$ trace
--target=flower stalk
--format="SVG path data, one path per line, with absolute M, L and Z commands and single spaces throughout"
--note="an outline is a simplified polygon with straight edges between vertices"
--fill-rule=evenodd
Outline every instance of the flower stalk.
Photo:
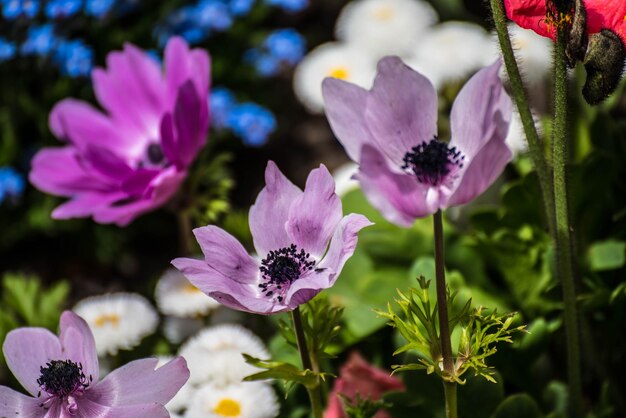
M 443 367 L 446 378 L 450 378 L 455 375 L 454 360 L 452 353 L 448 313 L 447 293 L 444 264 L 444 254 L 443 231 L 442 213 L 440 209 L 433 216 L 435 247 L 435 262 L 436 284 L 437 301 L 440 335 L 441 352 L 443 359 Z M 446 418 L 457 418 L 457 383 L 451 380 L 444 380 L 444 387 Z
M 317 371 L 313 369 L 313 365 L 307 343 L 302 323 L 302 319 L 299 306 L 297 308 L 291 311 L 293 324 L 298 348 L 302 362 L 303 369 Z M 310 399 L 312 414 L 313 418 L 321 418 L 323 413 L 321 387 L 318 383 L 314 388 L 307 387 L 307 391 Z
M 491 0 L 491 4 L 494 22 L 500 45 L 513 96 L 519 113 L 527 140 L 532 161 L 538 175 L 541 190 L 549 229 L 553 236 L 555 231 L 554 196 L 550 170 L 534 121 L 512 46 L 507 26 L 503 0 Z
M 555 204 L 557 272 L 563 290 L 564 312 L 564 320 L 566 337 L 570 411 L 571 417 L 582 417 L 582 393 L 579 337 L 573 263 L 571 229 L 569 220 L 567 186 L 567 87 L 566 50 L 565 33 L 559 29 L 555 46 L 555 106 L 554 127 L 552 145 L 552 155 L 554 168 L 553 177 Z

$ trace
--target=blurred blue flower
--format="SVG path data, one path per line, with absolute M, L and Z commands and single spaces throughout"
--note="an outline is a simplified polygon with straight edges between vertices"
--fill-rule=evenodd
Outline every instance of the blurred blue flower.
M 230 28 L 233 23 L 233 18 L 227 4 L 219 0 L 202 0 L 197 4 L 196 9 L 195 18 L 201 28 L 208 30 L 224 31 Z
M 295 30 L 290 28 L 273 31 L 266 39 L 264 43 L 264 46 L 271 55 L 278 60 L 293 65 L 297 64 L 303 57 L 306 51 L 306 42 L 303 36 Z
M 22 194 L 26 185 L 23 176 L 11 167 L 0 167 L 0 204 L 6 199 L 9 198 L 16 201 Z
M 0 63 L 11 59 L 15 57 L 16 53 L 16 47 L 14 43 L 9 41 L 4 38 L 0 37 Z
M 267 109 L 255 103 L 243 103 L 234 107 L 230 113 L 228 119 L 228 125 L 236 135 L 240 137 L 246 145 L 255 146 L 261 146 L 266 142 L 268 137 L 276 128 L 277 123 L 273 114 Z
M 27 38 L 20 48 L 22 54 L 27 55 L 34 55 L 45 56 L 49 54 L 58 40 L 54 32 L 54 27 L 51 23 L 39 26 L 30 26 L 27 33 Z
M 93 16 L 97 18 L 101 18 L 107 14 L 112 8 L 115 4 L 116 0 L 86 0 L 86 13 L 91 16 Z
M 254 66 L 258 75 L 265 77 L 276 75 L 280 68 L 280 61 L 275 58 L 271 55 L 257 48 L 248 50 L 244 54 L 244 61 Z
M 266 3 L 270 5 L 279 7 L 288 12 L 298 12 L 304 10 L 309 4 L 309 0 L 266 0 Z
M 255 0 L 230 0 L 229 7 L 230 12 L 235 16 L 243 16 L 248 14 L 254 6 Z
M 53 59 L 59 66 L 62 73 L 71 77 L 88 76 L 93 68 L 94 64 L 94 52 L 92 48 L 81 40 L 62 40 L 58 45 L 54 53 Z
M 23 15 L 29 18 L 33 18 L 39 12 L 40 4 L 39 0 L 0 0 L 0 4 L 2 7 L 2 14 L 4 18 L 8 20 L 12 20 L 17 18 L 22 15 Z
M 48 18 L 55 19 L 60 19 L 70 17 L 76 14 L 81 10 L 83 4 L 82 0 L 49 0 L 46 4 L 45 9 L 45 13 Z
M 211 112 L 211 118 L 212 126 L 219 128 L 223 128 L 227 127 L 230 112 L 237 103 L 234 94 L 228 89 L 224 87 L 214 87 L 209 96 L 209 101 Z

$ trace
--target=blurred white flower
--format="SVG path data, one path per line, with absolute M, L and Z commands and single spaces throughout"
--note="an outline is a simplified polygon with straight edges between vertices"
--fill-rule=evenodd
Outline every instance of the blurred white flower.
M 338 196 L 342 197 L 352 190 L 359 188 L 359 182 L 352 178 L 358 171 L 358 164 L 352 162 L 348 162 L 335 169 L 332 174 L 335 182 L 335 191 Z
M 479 69 L 494 62 L 497 57 L 498 51 L 489 33 L 478 25 L 466 22 L 450 21 L 434 26 L 424 33 L 420 42 L 416 47 L 412 56 L 408 57 L 405 61 L 410 67 L 424 75 L 438 88 L 449 82 L 463 80 Z
M 158 314 L 149 302 L 142 295 L 129 293 L 115 293 L 91 297 L 81 300 L 72 310 L 84 319 L 88 324 L 94 336 L 99 357 L 106 354 L 115 355 L 119 349 L 130 349 L 138 345 L 144 337 L 153 333 L 158 325 Z
M 258 337 L 248 330 L 238 325 L 230 324 L 224 324 L 204 329 L 186 342 L 179 350 L 179 354 L 185 358 L 190 372 L 189 382 L 193 384 L 210 383 L 220 387 L 240 383 L 244 377 L 260 371 L 256 368 L 244 362 L 243 353 L 262 359 L 269 359 L 269 354 L 264 344 Z
M 531 30 L 522 28 L 515 24 L 510 24 L 508 27 L 511 38 L 512 45 L 522 74 L 525 81 L 531 85 L 536 85 L 545 81 L 548 74 L 551 71 L 553 58 L 552 57 L 553 42 L 548 38 L 540 36 Z M 494 33 L 494 42 L 497 42 L 497 34 Z
M 178 413 L 180 413 L 189 406 L 191 398 L 195 391 L 195 388 L 188 382 L 186 382 L 177 393 L 165 406 L 170 413 L 172 418 Z M 173 356 L 158 356 L 157 368 L 161 367 L 168 362 L 173 359 Z
M 311 113 L 319 113 L 323 112 L 322 80 L 327 77 L 333 77 L 342 79 L 366 88 L 371 86 L 376 70 L 376 59 L 359 48 L 339 42 L 330 42 L 321 45 L 312 50 L 297 66 L 294 75 L 293 86 L 296 96 Z
M 249 418 L 274 418 L 278 416 L 279 406 L 275 392 L 270 385 L 259 382 L 244 382 L 242 383 L 221 388 L 208 384 L 201 386 L 193 395 L 188 409 L 185 413 L 184 418 L 219 418 L 226 417 Z
M 156 287 L 155 293 L 155 297 L 158 309 L 164 314 L 182 317 L 195 317 L 201 315 L 205 315 L 221 305 L 212 298 L 202 292 L 188 281 L 178 270 L 172 268 L 167 270 L 159 280 Z
M 437 13 L 429 3 L 421 0 L 358 0 L 347 4 L 342 11 L 336 23 L 336 35 L 337 39 L 354 45 L 373 55 L 377 59 L 387 55 L 398 55 L 402 56 L 410 53 L 420 41 L 421 36 L 429 27 L 438 21 Z
M 168 316 L 164 319 L 162 327 L 163 333 L 168 340 L 169 341 L 174 344 L 179 344 L 190 336 L 199 331 L 204 325 L 204 320 L 197 318 L 191 318 L 171 316 Z
M 515 110 L 512 115 L 509 131 L 505 141 L 507 145 L 512 152 L 514 156 L 528 152 L 528 145 L 523 126 L 519 113 Z M 533 112 L 533 117 L 537 131 L 540 137 L 542 136 L 542 125 L 539 117 Z

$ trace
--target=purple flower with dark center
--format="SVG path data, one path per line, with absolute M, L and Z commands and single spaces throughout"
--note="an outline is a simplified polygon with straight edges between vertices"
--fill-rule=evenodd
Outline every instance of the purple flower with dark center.
M 166 203 L 178 189 L 186 176 L 188 168 L 205 142 L 209 124 L 208 95 L 210 66 L 209 57 L 205 50 L 195 49 L 191 50 L 181 38 L 172 38 L 165 48 L 164 75 L 159 65 L 146 53 L 128 43 L 122 52 L 111 52 L 107 58 L 107 70 L 98 68 L 91 72 L 96 96 L 107 113 L 103 113 L 84 102 L 67 98 L 54 107 L 49 118 L 51 130 L 58 138 L 68 143 L 66 147 L 42 149 L 33 159 L 30 180 L 37 188 L 49 193 L 72 198 L 53 211 L 52 218 L 59 219 L 91 216 L 96 222 L 126 225 L 140 215 Z
M 497 62 L 474 75 L 461 90 L 453 105 L 450 119 L 451 139 L 449 143 L 440 141 L 437 136 L 437 92 L 427 78 L 407 67 L 398 57 L 385 57 L 378 63 L 378 72 L 371 91 L 341 80 L 328 78 L 323 81 L 325 110 L 332 129 L 352 160 L 360 165 L 356 177 L 369 201 L 387 220 L 401 226 L 410 226 L 416 219 L 449 207 L 466 203 L 485 191 L 502 172 L 513 156 L 505 143 L 512 112 L 512 104 L 498 76 L 501 62 Z
M 7 387 L 0 385 L 0 417 L 41 418 L 92 417 L 111 418 L 167 418 L 169 414 L 164 406 L 179 390 L 189 377 L 189 371 L 183 358 L 179 357 L 156 369 L 158 360 L 154 358 L 133 361 L 113 371 L 99 382 L 99 367 L 94 338 L 86 322 L 70 310 L 62 314 L 60 322 L 60 332 L 58 337 L 45 328 L 19 328 L 8 333 L 3 345 L 3 352 L 8 366 L 18 381 L 33 397 L 26 396 Z
M 353 214 L 342 217 L 342 204 L 335 192 L 335 184 L 326 167 L 322 165 L 309 174 L 304 192 L 295 186 L 282 174 L 274 163 L 270 160 L 265 171 L 266 185 L 259 195 L 249 214 L 249 222 L 258 258 L 252 257 L 234 237 L 215 225 L 195 229 L 194 233 L 205 256 L 204 260 L 181 258 L 173 260 L 172 264 L 178 269 L 198 288 L 224 305 L 238 310 L 262 314 L 270 314 L 292 310 L 311 299 L 322 290 L 333 285 L 347 260 L 355 251 L 358 230 L 372 224 L 363 215 Z

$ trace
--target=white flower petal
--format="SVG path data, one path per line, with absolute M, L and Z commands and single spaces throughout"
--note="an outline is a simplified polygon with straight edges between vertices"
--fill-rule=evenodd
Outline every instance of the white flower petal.
M 182 317 L 196 317 L 200 315 L 205 315 L 217 308 L 220 304 L 212 298 L 202 292 L 194 286 L 177 270 L 172 268 L 167 270 L 163 276 L 158 281 L 155 292 L 155 297 L 158 309 L 164 314 Z
M 188 418 L 221 418 L 225 416 L 230 416 L 240 418 L 276 418 L 279 413 L 279 405 L 275 392 L 270 385 L 259 382 L 245 382 L 221 388 L 208 384 L 201 386 L 193 395 L 188 409 L 183 417 Z

